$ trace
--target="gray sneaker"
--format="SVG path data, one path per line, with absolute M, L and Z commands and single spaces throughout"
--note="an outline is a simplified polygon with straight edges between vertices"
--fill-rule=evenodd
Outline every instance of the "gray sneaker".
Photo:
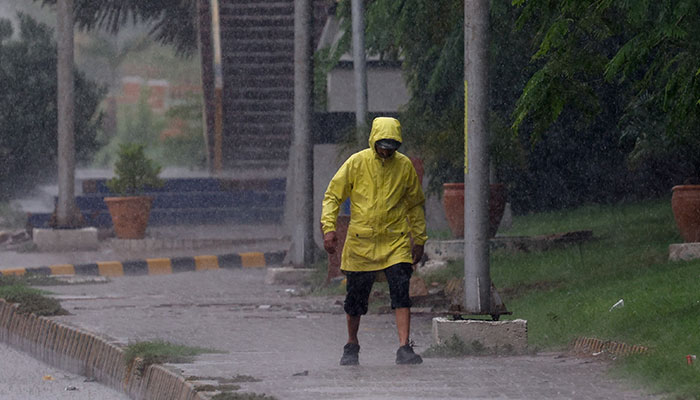
M 359 365 L 359 357 L 360 345 L 352 343 L 347 343 L 343 349 L 343 354 L 340 360 L 340 365 L 342 366 Z
M 400 347 L 399 348 L 396 353 L 396 364 L 402 365 L 409 364 L 421 364 L 423 361 L 421 356 L 415 354 L 411 345 L 408 344 Z

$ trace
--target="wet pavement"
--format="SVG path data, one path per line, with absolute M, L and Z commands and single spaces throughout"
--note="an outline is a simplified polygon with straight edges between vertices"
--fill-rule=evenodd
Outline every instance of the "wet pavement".
M 159 339 L 186 345 L 209 348 L 217 352 L 197 356 L 192 363 L 171 365 L 186 377 L 195 377 L 203 384 L 244 376 L 254 377 L 257 382 L 241 382 L 239 392 L 251 392 L 286 399 L 648 399 L 657 398 L 607 376 L 608 365 L 602 362 L 555 353 L 545 353 L 523 356 L 479 356 L 460 358 L 427 358 L 421 366 L 396 366 L 394 360 L 398 343 L 392 314 L 372 313 L 363 318 L 360 330 L 360 367 L 341 367 L 337 364 L 346 338 L 345 317 L 342 310 L 342 296 L 310 296 L 304 294 L 304 287 L 265 284 L 266 269 L 242 268 L 177 273 L 159 276 L 128 276 L 67 286 L 53 286 L 48 288 L 71 314 L 52 319 L 111 338 L 124 345 L 138 341 Z M 418 313 L 413 315 L 412 336 L 419 354 L 432 345 L 431 313 Z M 244 251 L 252 243 L 238 243 L 236 250 L 230 247 L 210 249 L 214 252 Z M 51 264 L 52 253 L 23 253 Z M 79 263 L 71 259 L 86 256 L 73 253 L 61 255 L 61 262 Z M 117 251 L 108 254 L 124 259 L 132 258 L 133 254 L 121 254 Z M 261 237 L 259 246 L 279 247 L 280 243 L 265 242 Z M 190 256 L 202 254 L 201 248 L 187 251 Z
M 160 339 L 180 344 L 210 348 L 218 353 L 199 355 L 193 363 L 174 365 L 184 375 L 215 380 L 243 375 L 255 377 L 260 382 L 240 383 L 242 392 L 264 393 L 282 399 L 642 399 L 653 398 L 606 377 L 607 366 L 603 363 L 551 353 L 528 356 L 472 357 L 453 359 L 428 359 L 420 366 L 398 366 L 393 363 L 398 344 L 392 314 L 372 314 L 363 318 L 360 334 L 362 348 L 359 367 L 339 367 L 338 362 L 345 337 L 345 318 L 340 304 L 342 297 L 299 296 L 299 288 L 264 284 L 265 270 L 255 269 L 227 270 L 191 272 L 163 276 L 115 278 L 108 283 L 51 287 L 71 315 L 55 319 L 87 330 L 107 335 L 124 344 L 136 341 Z M 412 336 L 419 354 L 432 344 L 430 314 L 416 314 L 413 319 Z
M 129 398 L 126 394 L 107 387 L 93 380 L 86 380 L 85 377 L 64 371 L 37 360 L 26 354 L 8 346 L 0 342 L 0 358 L 4 367 L 0 369 L 0 400 L 26 400 L 30 399 L 53 400 L 128 400 Z M 8 369 L 4 366 L 13 366 Z

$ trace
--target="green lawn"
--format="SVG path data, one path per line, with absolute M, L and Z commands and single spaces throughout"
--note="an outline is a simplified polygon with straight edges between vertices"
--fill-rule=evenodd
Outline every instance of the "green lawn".
M 668 262 L 668 245 L 682 241 L 675 226 L 669 198 L 631 204 L 608 206 L 587 206 L 575 210 L 528 215 L 514 218 L 513 228 L 501 235 L 536 235 L 577 230 L 593 230 L 595 241 L 562 249 L 543 252 L 511 254 L 499 250 L 491 253 L 491 278 L 502 293 L 504 302 L 515 318 L 528 319 L 529 342 L 534 348 L 542 350 L 557 350 L 566 348 L 575 337 L 584 336 L 648 346 L 650 353 L 617 360 L 613 373 L 627 378 L 653 391 L 674 398 L 700 398 L 700 363 L 688 367 L 685 355 L 700 354 L 700 261 Z M 444 274 L 460 274 L 464 266 L 461 262 L 453 262 Z M 624 307 L 610 311 L 610 306 L 624 298 Z

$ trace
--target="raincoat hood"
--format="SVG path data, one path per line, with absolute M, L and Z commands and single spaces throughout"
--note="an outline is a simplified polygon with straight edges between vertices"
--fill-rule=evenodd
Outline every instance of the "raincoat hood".
M 378 140 L 385 139 L 392 139 L 402 143 L 401 128 L 400 122 L 397 119 L 388 117 L 378 117 L 373 120 L 372 126 L 369 139 L 369 146 L 376 154 L 375 144 Z
M 374 146 L 377 141 L 383 139 L 402 141 L 400 122 L 393 118 L 382 117 L 374 119 L 369 140 L 370 148 L 356 152 L 347 159 L 332 178 L 325 193 L 322 205 L 321 222 L 323 233 L 335 231 L 340 208 L 346 199 L 350 198 L 350 219 L 341 257 L 341 269 L 347 271 L 377 271 L 399 263 L 412 263 L 412 244 L 423 246 L 427 239 L 425 217 L 423 207 L 425 199 L 415 168 L 408 157 L 396 150 L 389 159 L 380 158 Z

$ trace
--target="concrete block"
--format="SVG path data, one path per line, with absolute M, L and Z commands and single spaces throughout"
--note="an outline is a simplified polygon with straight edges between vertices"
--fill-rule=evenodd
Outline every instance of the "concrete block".
M 428 240 L 425 245 L 424 250 L 425 254 L 429 260 L 450 260 L 459 259 L 464 257 L 464 239 L 460 240 Z
M 467 320 L 461 320 L 453 321 L 443 317 L 433 318 L 432 325 L 433 336 L 436 344 L 443 344 L 446 340 L 452 338 L 454 334 L 465 343 L 470 344 L 477 341 L 485 348 L 492 351 L 497 351 L 501 353 L 508 351 L 514 354 L 521 354 L 526 352 L 527 348 L 527 321 L 520 319 L 505 321 Z
M 307 268 L 279 267 L 281 268 L 268 268 L 266 273 L 265 282 L 267 284 L 277 284 L 298 285 L 309 281 L 315 269 Z
M 33 240 L 40 251 L 63 251 L 86 250 L 97 250 L 99 246 L 98 235 L 98 229 L 93 227 L 77 229 L 47 229 L 33 228 Z
M 673 244 L 669 245 L 669 261 L 688 261 L 700 258 L 700 242 L 693 242 L 691 243 L 687 243 Z

